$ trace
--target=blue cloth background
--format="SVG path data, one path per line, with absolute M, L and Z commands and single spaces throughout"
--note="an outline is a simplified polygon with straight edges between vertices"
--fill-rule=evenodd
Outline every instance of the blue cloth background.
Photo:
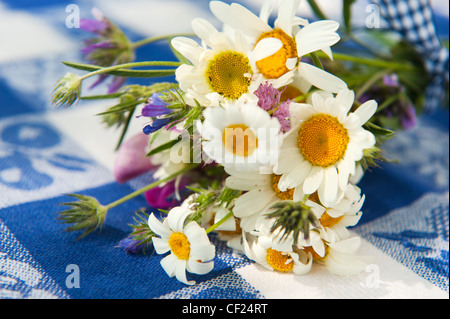
M 264 294 L 249 283 L 236 270 L 251 263 L 247 258 L 235 254 L 224 244 L 213 238 L 217 251 L 214 271 L 204 276 L 189 275 L 189 279 L 197 280 L 197 286 L 188 287 L 167 276 L 159 264 L 162 257 L 150 251 L 145 255 L 130 255 L 118 246 L 119 241 L 129 234 L 132 213 L 146 206 L 144 198 L 140 197 L 112 209 L 100 234 L 93 234 L 80 241 L 74 240 L 78 234 L 64 232 L 65 226 L 54 219 L 62 208 L 60 204 L 70 200 L 64 194 L 70 191 L 72 186 L 80 193 L 97 197 L 103 203 L 108 203 L 134 190 L 133 184 L 116 184 L 110 172 L 69 136 L 59 131 L 47 117 L 56 110 L 48 103 L 50 92 L 41 88 L 42 74 L 53 68 L 53 82 L 68 70 L 61 65 L 60 60 L 81 61 L 78 53 L 72 50 L 41 57 L 2 61 L 0 56 L 0 298 L 265 298 Z M 366 195 L 363 218 L 353 230 L 379 249 L 444 291 L 448 292 L 449 254 L 448 195 L 449 142 L 448 135 L 448 109 L 440 108 L 422 117 L 416 128 L 404 132 L 386 145 L 388 156 L 400 159 L 400 164 L 385 164 L 368 172 L 359 185 Z M 92 5 L 84 1 L 28 0 L 1 0 L 0 9 L 24 12 L 43 18 L 58 11 L 62 17 L 49 19 L 51 26 L 75 43 L 79 43 L 86 35 L 83 31 L 64 28 L 65 6 L 76 2 L 80 7 L 83 15 L 88 17 Z M 174 58 L 166 47 L 157 44 L 138 49 L 137 60 L 164 60 Z M 80 288 L 68 288 L 66 281 L 70 273 L 65 270 L 68 265 L 77 265 L 80 271 Z M 37 70 L 27 83 L 17 83 L 12 76 L 28 66 Z M 437 16 L 436 21 L 441 35 L 448 36 L 448 15 Z M 143 37 L 134 30 L 123 27 L 133 41 Z M 208 0 L 189 1 L 194 6 L 207 8 Z M 8 44 L 0 43 L 0 51 Z

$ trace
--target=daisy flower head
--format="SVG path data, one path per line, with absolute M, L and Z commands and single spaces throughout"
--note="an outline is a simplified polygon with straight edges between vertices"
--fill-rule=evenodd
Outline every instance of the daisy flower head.
M 273 245 L 273 237 L 269 234 L 264 234 L 257 236 L 247 234 L 243 234 L 242 239 L 242 244 L 244 252 L 249 259 L 253 260 L 265 268 L 269 270 L 285 273 L 292 273 L 296 275 L 303 275 L 309 272 L 312 266 L 313 259 L 311 254 L 301 250 L 294 252 L 292 246 L 284 250 L 282 246 Z
M 365 270 L 371 259 L 367 256 L 362 256 L 358 254 L 361 243 L 361 239 L 358 237 L 350 237 L 327 245 L 327 251 L 325 257 L 320 261 L 326 266 L 327 270 L 334 274 L 346 276 L 349 275 L 354 275 L 360 273 Z
M 350 176 L 355 174 L 356 163 L 363 158 L 363 151 L 374 146 L 376 142 L 374 135 L 362 127 L 372 116 L 377 108 L 377 103 L 373 100 L 368 101 L 361 105 L 353 112 L 349 112 L 354 102 L 354 92 L 349 90 L 342 90 L 335 96 L 328 92 L 317 92 L 312 94 L 311 104 L 290 103 L 291 124 L 292 128 L 288 133 L 284 135 L 278 163 L 274 166 L 274 172 L 281 175 L 278 188 L 283 191 L 292 188 L 297 188 L 294 192 L 300 196 L 304 194 L 311 194 L 317 191 L 319 199 L 323 206 L 327 206 L 341 199 L 348 184 Z M 302 198 L 294 197 L 294 201 Z
M 202 149 L 208 158 L 226 167 L 233 167 L 239 170 L 244 171 L 252 170 L 256 171 L 265 166 L 276 163 L 281 142 L 280 127 L 279 121 L 275 118 L 271 118 L 269 114 L 258 106 L 255 102 L 245 104 L 236 102 L 237 103 L 229 103 L 222 106 L 207 108 L 204 111 L 204 119 L 203 123 L 198 122 L 198 130 L 202 138 Z
M 279 39 L 283 45 L 281 49 L 269 56 L 256 62 L 257 72 L 263 75 L 265 79 L 273 81 L 278 87 L 288 84 L 294 76 L 298 76 L 307 81 L 311 85 L 323 90 L 335 92 L 348 86 L 337 77 L 302 60 L 304 56 L 316 51 L 322 50 L 330 57 L 332 57 L 330 46 L 338 42 L 340 38 L 336 31 L 340 25 L 335 21 L 329 20 L 323 20 L 311 23 L 304 19 L 294 16 L 302 0 L 282 0 L 278 10 L 278 15 L 272 28 L 269 24 L 268 20 L 272 10 L 272 0 L 264 2 L 259 17 L 241 5 L 236 3 L 229 5 L 220 1 L 214 1 L 210 2 L 210 8 L 214 15 L 226 25 L 243 32 L 250 40 L 252 44 L 257 46 L 263 39 L 274 38 Z
M 208 273 L 213 269 L 214 265 L 213 259 L 215 256 L 215 246 L 211 244 L 204 228 L 200 227 L 197 222 L 192 221 L 185 225 L 185 221 L 188 215 L 192 214 L 192 210 L 185 206 L 177 206 L 171 210 L 163 222 L 159 221 L 152 213 L 149 217 L 148 224 L 153 232 L 160 237 L 155 237 L 152 239 L 155 250 L 158 254 L 164 254 L 170 252 L 170 254 L 161 260 L 161 265 L 168 275 L 171 277 L 175 276 L 180 281 L 190 286 L 196 283 L 193 281 L 188 281 L 186 277 L 186 271 L 200 275 Z
M 361 209 L 365 199 L 365 195 L 362 195 L 359 187 L 349 184 L 342 199 L 328 207 L 323 207 L 318 199 L 317 192 L 310 195 L 307 204 L 314 205 L 319 205 L 323 210 L 312 210 L 315 212 L 321 226 L 318 230 L 322 233 L 322 237 L 327 239 L 328 242 L 335 242 L 350 237 L 350 233 L 347 228 L 356 225 L 359 221 L 362 215 Z M 315 203 L 311 203 L 312 200 Z
M 289 189 L 282 191 L 277 187 L 281 176 L 273 173 L 271 167 L 263 174 L 257 171 L 247 171 L 245 172 L 229 167 L 225 169 L 228 176 L 225 181 L 226 186 L 231 189 L 243 191 L 244 193 L 235 199 L 233 214 L 241 220 L 240 225 L 244 231 L 251 231 L 255 229 L 262 219 L 265 219 L 265 215 L 269 212 L 271 207 L 276 203 L 282 201 L 293 201 L 295 189 Z
M 171 42 L 174 48 L 182 54 L 192 65 L 183 64 L 176 71 L 176 79 L 182 89 L 186 94 L 187 101 L 191 104 L 195 100 L 203 106 L 215 106 L 222 102 L 257 100 L 253 93 L 258 87 L 261 80 L 257 75 L 255 69 L 257 61 L 271 55 L 280 49 L 282 45 L 280 40 L 273 38 L 268 38 L 253 47 L 242 34 L 236 31 L 232 33 L 219 31 L 211 24 L 205 20 L 198 18 L 193 20 L 192 27 L 195 33 L 202 41 L 202 47 L 193 39 L 182 37 L 176 37 Z

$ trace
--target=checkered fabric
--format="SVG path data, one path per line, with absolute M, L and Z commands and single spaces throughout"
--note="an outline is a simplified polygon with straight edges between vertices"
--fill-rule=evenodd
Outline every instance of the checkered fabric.
M 447 49 L 443 47 L 438 37 L 434 21 L 430 0 L 374 0 L 374 3 L 378 4 L 380 8 L 380 12 L 392 29 L 398 31 L 408 42 L 412 44 L 417 51 L 424 59 L 426 68 L 431 78 L 431 82 L 426 89 L 426 103 L 425 107 L 428 111 L 435 109 L 441 105 L 445 97 L 445 89 L 449 82 L 449 53 Z

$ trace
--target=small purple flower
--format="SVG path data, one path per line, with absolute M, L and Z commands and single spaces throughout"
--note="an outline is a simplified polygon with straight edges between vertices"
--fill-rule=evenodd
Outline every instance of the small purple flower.
M 167 125 L 171 122 L 171 120 L 167 118 L 164 118 L 160 119 L 155 119 L 151 124 L 147 125 L 143 128 L 143 132 L 147 135 L 148 135 L 157 131 L 163 127 Z
M 413 128 L 416 125 L 417 121 L 416 113 L 415 109 L 412 105 L 408 105 L 403 107 L 403 111 L 400 116 L 400 120 L 403 128 L 406 130 Z
M 281 125 L 281 131 L 284 133 L 290 130 L 289 107 L 291 101 L 289 100 L 281 102 L 281 96 L 284 90 L 280 92 L 278 89 L 274 88 L 272 84 L 267 82 L 260 85 L 254 94 L 258 97 L 258 106 L 267 111 L 274 111 L 272 116 L 277 118 Z
M 147 245 L 145 244 L 141 244 L 141 241 L 137 241 L 132 238 L 132 237 L 122 239 L 119 243 L 119 247 L 120 247 L 124 248 L 127 253 L 133 254 L 137 254 L 142 252 Z
M 110 27 L 110 24 L 106 21 L 101 21 L 90 19 L 80 19 L 80 28 L 85 31 L 98 34 L 100 35 L 106 33 Z
M 101 12 L 101 11 L 96 8 L 92 8 L 91 13 L 95 19 L 80 19 L 80 28 L 86 31 L 100 35 L 104 35 L 105 34 L 109 31 L 111 30 L 112 26 L 108 19 L 107 20 Z
M 99 10 L 94 8 L 91 12 L 95 19 L 80 19 L 80 28 L 95 35 L 85 40 L 84 45 L 81 51 L 85 60 L 92 64 L 104 67 L 131 62 L 134 60 L 135 55 L 130 42 L 123 32 L 106 18 Z M 115 93 L 124 83 L 126 78 L 113 75 L 113 79 L 109 86 L 108 93 Z M 110 76 L 106 74 L 101 74 L 95 82 L 89 87 L 92 88 L 98 85 Z
M 142 110 L 142 115 L 140 116 L 149 117 L 154 117 L 171 113 L 170 109 L 166 107 L 168 104 L 160 98 L 161 94 L 159 93 L 153 93 L 152 97 L 148 100 L 149 103 L 144 106 Z
M 400 85 L 399 83 L 397 74 L 393 73 L 394 74 L 387 74 L 383 76 L 383 83 L 385 86 L 392 87 L 399 87 Z
M 281 126 L 281 130 L 284 134 L 285 133 L 290 130 L 290 118 L 289 107 L 291 103 L 290 99 L 289 101 L 282 102 L 278 107 L 274 113 L 273 116 L 277 118 L 279 121 Z
M 266 111 L 268 111 L 272 109 L 277 106 L 280 102 L 281 96 L 281 92 L 275 88 L 270 83 L 266 82 L 265 84 L 261 84 L 258 88 L 254 93 L 258 98 L 258 106 L 259 106 Z
M 144 193 L 145 198 L 147 202 L 151 207 L 159 209 L 168 209 L 180 204 L 180 203 L 186 196 L 186 190 L 185 186 L 189 184 L 190 179 L 186 177 L 183 177 L 177 186 L 175 180 L 169 182 L 163 186 L 154 188 Z M 178 200 L 174 194 L 178 191 L 180 194 L 180 199 Z M 175 188 L 178 187 L 178 189 Z

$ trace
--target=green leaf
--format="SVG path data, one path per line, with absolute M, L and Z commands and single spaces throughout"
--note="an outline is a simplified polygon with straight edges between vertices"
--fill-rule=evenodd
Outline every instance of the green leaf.
M 151 156 L 165 150 L 170 148 L 177 144 L 181 139 L 181 136 L 178 137 L 180 138 L 173 140 L 172 140 L 153 149 L 149 152 L 148 152 L 146 156 Z
M 320 8 L 314 0 L 307 0 L 312 10 L 317 17 L 321 20 L 327 20 L 327 18 Z
M 80 99 L 87 100 L 107 99 L 117 98 L 121 96 L 124 93 L 110 93 L 112 94 L 98 95 L 84 96 L 80 97 Z
M 175 69 L 155 70 L 132 70 L 119 69 L 115 70 L 112 70 L 109 72 L 104 73 L 116 76 L 131 77 L 137 78 L 160 77 L 171 76 L 175 73 Z M 68 66 L 72 68 L 91 72 L 103 69 L 103 67 L 95 65 L 78 63 L 64 61 L 63 63 Z
M 131 110 L 130 110 L 124 126 L 123 128 L 120 136 L 116 147 L 116 151 L 119 149 L 122 143 L 124 138 L 127 131 L 132 118 L 135 110 L 135 108 Z
M 391 136 L 396 133 L 395 132 L 391 130 L 377 125 L 373 123 L 368 121 L 369 122 L 366 122 L 364 126 L 367 127 L 365 128 L 374 134 L 374 135 L 383 136 Z
M 321 69 L 324 69 L 322 64 L 317 54 L 318 53 L 313 52 L 309 54 L 312 59 L 315 66 Z

